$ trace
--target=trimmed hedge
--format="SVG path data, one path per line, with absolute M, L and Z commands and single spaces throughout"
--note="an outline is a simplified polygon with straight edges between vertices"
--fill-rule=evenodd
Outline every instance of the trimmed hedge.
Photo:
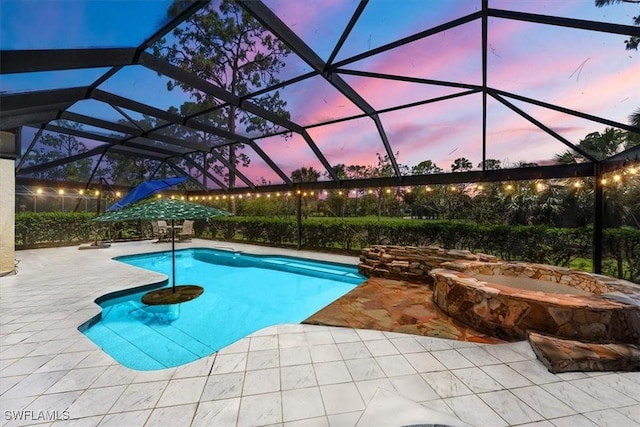
M 41 247 L 59 246 L 91 242 L 97 238 L 101 240 L 135 239 L 145 237 L 147 227 L 141 227 L 140 222 L 102 223 L 92 222 L 90 221 L 96 214 L 81 212 L 43 212 L 39 213 L 25 212 L 16 213 L 15 224 L 16 237 L 15 244 L 17 249 L 21 249 Z
M 413 246 L 437 244 L 447 248 L 480 251 L 497 256 L 505 260 L 517 260 L 569 267 L 575 259 L 592 258 L 592 228 L 556 228 L 541 226 L 478 225 L 471 222 L 407 220 L 395 218 L 380 219 L 370 218 L 309 218 L 302 222 L 302 246 L 309 249 L 356 251 L 375 244 L 409 245 Z M 89 221 L 95 215 L 84 213 L 16 213 L 16 248 L 23 248 L 83 243 L 94 240 L 96 231 L 99 239 L 135 238 L 146 237 L 150 231 L 148 224 L 132 222 L 100 225 Z M 296 224 L 294 219 L 266 217 L 250 217 L 237 216 L 213 218 L 209 222 L 199 221 L 195 231 L 198 237 L 282 246 L 293 246 L 297 244 Z M 633 281 L 640 282 L 640 230 L 628 228 L 604 229 L 603 250 L 603 268 L 605 274 Z
M 569 267 L 572 261 L 581 258 L 591 258 L 593 249 L 593 228 L 557 228 L 542 226 L 479 225 L 468 222 L 404 220 L 400 219 L 375 219 L 361 218 L 341 220 L 325 218 L 310 218 L 302 222 L 302 244 L 305 248 L 327 250 L 357 250 L 376 244 L 411 245 L 440 245 L 447 248 L 481 251 L 508 261 L 515 260 Z M 297 245 L 295 220 L 257 217 L 221 217 L 210 220 L 211 237 L 215 239 L 232 240 L 275 245 Z M 608 259 L 603 265 L 604 273 L 640 283 L 640 230 L 628 228 L 604 229 L 603 258 Z

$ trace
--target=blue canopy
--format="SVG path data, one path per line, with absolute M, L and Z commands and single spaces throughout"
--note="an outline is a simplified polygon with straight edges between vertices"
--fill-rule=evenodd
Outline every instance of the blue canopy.
M 188 178 L 185 176 L 143 182 L 131 190 L 120 200 L 108 208 L 107 212 L 115 211 L 145 198 L 163 189 L 185 182 Z

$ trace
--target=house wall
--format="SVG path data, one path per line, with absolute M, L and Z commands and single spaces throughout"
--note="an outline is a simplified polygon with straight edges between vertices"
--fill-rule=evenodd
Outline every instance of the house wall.
M 0 159 L 0 276 L 15 272 L 15 161 L 10 159 Z M 15 138 L 14 134 L 0 132 L 0 137 L 3 143 L 8 142 L 13 143 L 13 141 L 5 141 L 9 138 Z

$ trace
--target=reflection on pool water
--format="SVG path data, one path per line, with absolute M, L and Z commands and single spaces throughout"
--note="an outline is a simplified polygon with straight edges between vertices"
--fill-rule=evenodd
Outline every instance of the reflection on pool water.
M 194 300 L 174 305 L 148 306 L 141 302 L 141 298 L 149 289 L 103 297 L 97 301 L 102 308 L 101 319 L 89 321 L 80 328 L 83 333 L 119 362 L 132 369 L 151 370 L 178 366 L 208 355 L 260 329 L 275 324 L 300 322 L 363 282 L 365 278 L 359 275 L 355 266 L 313 261 L 290 257 L 255 256 L 211 249 L 190 249 L 176 251 L 176 284 L 196 284 L 204 287 L 204 293 Z M 119 261 L 165 274 L 171 276 L 171 252 L 163 252 L 115 258 Z

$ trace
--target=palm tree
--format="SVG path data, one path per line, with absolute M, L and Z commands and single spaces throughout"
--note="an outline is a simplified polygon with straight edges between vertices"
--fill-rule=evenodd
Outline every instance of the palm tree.
M 629 122 L 632 126 L 640 128 L 640 108 L 639 106 L 629 117 Z
M 626 139 L 626 135 L 622 130 L 609 127 L 602 132 L 593 132 L 587 135 L 578 143 L 578 147 L 582 150 L 598 160 L 603 160 L 619 152 L 624 146 Z M 563 153 L 556 155 L 554 159 L 559 163 L 566 164 L 580 163 L 587 160 L 583 155 L 572 150 L 568 150 Z
M 454 172 L 460 171 L 462 172 L 471 170 L 473 167 L 472 162 L 467 159 L 463 157 L 461 158 L 455 159 L 453 164 L 451 166 L 451 171 Z
M 295 183 L 312 182 L 317 182 L 322 173 L 316 170 L 311 166 L 309 167 L 303 167 L 299 169 L 292 171 L 290 176 L 291 180 Z

